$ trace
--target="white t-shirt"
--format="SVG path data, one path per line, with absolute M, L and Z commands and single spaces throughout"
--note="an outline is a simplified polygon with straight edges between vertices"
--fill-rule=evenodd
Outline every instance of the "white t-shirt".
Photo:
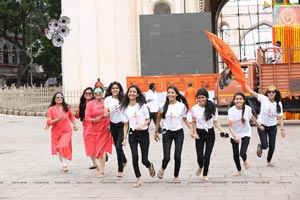
M 186 106 L 182 103 L 178 101 L 174 104 L 169 104 L 168 109 L 166 113 L 165 117 L 163 120 L 163 127 L 168 130 L 175 131 L 179 130 L 179 129 L 183 128 L 181 121 L 182 118 L 186 117 L 187 110 Z M 160 108 L 160 112 L 162 113 L 163 112 L 163 108 Z
M 158 107 L 157 95 L 155 91 L 150 90 L 152 89 L 149 90 L 145 93 L 146 101 L 150 101 L 146 104 L 149 109 L 151 113 L 156 112 L 158 112 L 159 106 Z
M 145 122 L 146 120 L 150 118 L 148 109 L 145 104 L 140 107 L 140 106 L 138 103 L 133 106 L 129 105 L 128 106 L 123 112 L 122 119 L 123 122 L 129 122 L 129 129 L 130 127 L 133 131 L 134 130 L 139 126 Z M 142 130 L 146 130 L 148 127 L 148 125 L 142 127 Z
M 122 121 L 120 106 L 120 103 L 118 99 L 112 98 L 112 96 L 109 96 L 105 98 L 104 103 L 104 107 L 109 110 L 110 114 L 110 121 L 114 123 L 118 123 Z
M 251 137 L 251 131 L 250 120 L 252 116 L 252 108 L 247 105 L 245 105 L 245 109 L 244 114 L 245 123 L 242 122 L 242 109 L 240 110 L 235 107 L 237 106 L 232 106 L 228 111 L 228 119 L 233 122 L 233 123 L 232 127 L 236 135 L 240 138 L 242 138 L 246 136 Z M 234 139 L 233 138 L 233 137 L 230 133 L 230 138 Z
M 270 102 L 267 96 L 260 94 L 258 94 L 258 101 L 262 102 L 261 103 L 261 109 L 260 113 L 258 117 L 258 121 L 262 124 L 268 126 L 272 126 L 277 125 L 277 117 L 279 116 L 283 116 L 283 111 L 282 104 L 283 103 L 279 102 L 279 106 L 281 107 L 281 111 L 278 115 L 277 112 L 277 102 Z
M 204 114 L 205 108 L 200 107 L 197 103 L 196 105 L 193 106 L 191 112 L 192 118 L 196 120 L 196 127 L 199 129 L 204 129 L 209 130 L 207 129 L 213 128 L 214 122 L 215 121 L 218 119 L 218 114 L 217 109 L 214 115 L 213 113 L 212 118 L 207 121 L 206 120 Z

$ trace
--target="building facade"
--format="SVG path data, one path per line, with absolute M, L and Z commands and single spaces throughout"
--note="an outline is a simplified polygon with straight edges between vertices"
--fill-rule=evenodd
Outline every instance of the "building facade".
M 215 13 L 220 12 L 219 8 L 213 8 L 215 2 L 222 6 L 226 4 L 229 0 L 215 1 L 203 0 L 102 0 L 62 0 L 62 15 L 67 16 L 71 19 L 71 23 L 69 27 L 71 31 L 70 35 L 65 39 L 62 49 L 62 63 L 63 85 L 65 90 L 81 90 L 88 86 L 93 86 L 97 79 L 99 77 L 106 87 L 112 81 L 117 80 L 126 86 L 126 76 L 136 76 L 141 75 L 140 36 L 139 15 L 186 13 L 193 13 L 211 11 Z M 240 46 L 243 35 L 247 35 L 245 31 L 234 31 L 237 20 L 233 17 L 227 17 L 224 10 L 222 20 L 217 22 L 217 28 L 220 35 L 224 34 L 224 28 L 227 26 L 230 32 L 229 45 L 234 44 Z M 252 12 L 250 9 L 246 17 L 247 27 L 249 30 L 257 26 L 260 22 L 249 23 L 252 19 Z M 240 58 L 240 49 L 233 49 Z M 261 5 L 264 3 L 259 0 L 256 1 Z M 212 18 L 212 24 L 217 19 L 212 17 Z M 244 20 L 240 15 L 240 21 Z M 222 33 L 219 31 L 222 27 L 223 29 Z M 230 2 L 236 2 L 236 0 L 232 0 Z M 270 25 L 269 20 L 266 24 Z M 245 9 L 248 4 L 245 3 Z M 249 3 L 250 1 L 243 0 Z M 213 32 L 215 27 L 212 27 Z

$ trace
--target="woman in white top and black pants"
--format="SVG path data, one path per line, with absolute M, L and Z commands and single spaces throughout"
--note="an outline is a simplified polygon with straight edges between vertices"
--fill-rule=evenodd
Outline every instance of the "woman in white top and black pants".
M 209 96 L 207 90 L 202 88 L 197 91 L 196 95 L 198 104 L 194 105 L 191 110 L 192 120 L 192 124 L 193 128 L 192 129 L 191 136 L 195 138 L 195 143 L 197 156 L 197 160 L 199 168 L 196 173 L 197 177 L 201 175 L 202 169 L 204 166 L 203 175 L 205 181 L 210 181 L 207 175 L 209 167 L 211 154 L 214 146 L 215 140 L 215 133 L 214 126 L 224 135 L 224 131 L 220 125 L 217 120 L 218 114 L 216 107 L 212 101 L 208 100 Z M 203 149 L 205 145 L 205 150 Z
M 245 169 L 249 169 L 250 166 L 247 160 L 247 149 L 250 142 L 251 133 L 250 118 L 259 128 L 264 129 L 259 124 L 253 115 L 251 106 L 245 105 L 246 101 L 245 93 L 240 92 L 235 93 L 228 112 L 228 116 L 229 122 L 228 124 L 231 135 L 230 135 L 233 152 L 233 156 L 237 171 L 234 176 L 240 176 L 241 174 L 240 156 L 242 157 L 244 164 Z M 240 153 L 239 151 L 239 145 L 241 143 Z
M 260 113 L 258 118 L 258 122 L 264 127 L 264 131 L 258 130 L 259 135 L 260 139 L 260 143 L 257 148 L 257 156 L 260 157 L 262 156 L 262 150 L 269 148 L 267 159 L 267 166 L 274 167 L 274 165 L 271 161 L 275 150 L 276 137 L 277 133 L 277 118 L 279 121 L 280 129 L 282 138 L 285 137 L 286 133 L 284 129 L 283 118 L 283 110 L 281 100 L 281 93 L 277 90 L 275 86 L 269 86 L 267 91 L 266 91 L 265 95 L 259 94 L 254 91 L 247 85 L 246 86 L 247 91 L 252 95 L 257 98 L 257 99 L 261 104 L 260 109 Z
M 187 127 L 190 129 L 190 126 L 187 120 L 186 116 L 188 108 L 187 100 L 184 96 L 179 93 L 178 89 L 174 86 L 169 86 L 167 90 L 167 94 L 166 101 L 162 109 L 160 109 L 156 126 L 155 135 L 154 137 L 157 142 L 160 139 L 158 133 L 161 119 L 163 119 L 164 128 L 163 135 L 163 154 L 164 154 L 161 168 L 158 173 L 158 177 L 161 179 L 163 178 L 164 172 L 170 160 L 170 154 L 172 142 L 174 139 L 175 147 L 174 159 L 175 161 L 174 176 L 173 183 L 180 183 L 180 179 L 178 177 L 181 164 L 181 157 L 182 149 L 184 138 L 184 134 L 182 125 L 181 120 L 183 120 Z
M 131 85 L 128 89 L 123 99 L 121 106 L 123 113 L 124 133 L 123 145 L 125 145 L 127 140 L 128 133 L 129 131 L 129 144 L 131 149 L 133 166 L 135 174 L 137 179 L 134 187 L 140 187 L 141 183 L 140 179 L 141 175 L 139 168 L 138 159 L 138 144 L 140 145 L 142 157 L 142 163 L 149 169 L 149 173 L 151 177 L 155 176 L 155 171 L 152 163 L 148 159 L 148 155 L 150 142 L 149 138 L 148 125 L 150 122 L 149 111 L 145 103 L 145 98 L 140 89 L 135 85 Z
M 104 107 L 105 110 L 104 115 L 106 116 L 110 115 L 110 129 L 114 142 L 117 155 L 118 165 L 118 172 L 117 177 L 122 177 L 123 175 L 123 169 L 126 165 L 127 164 L 127 160 L 125 155 L 123 149 L 122 143 L 124 135 L 123 132 L 124 127 L 122 121 L 120 106 L 124 95 L 122 85 L 118 82 L 115 81 L 111 83 L 107 89 L 105 94 Z

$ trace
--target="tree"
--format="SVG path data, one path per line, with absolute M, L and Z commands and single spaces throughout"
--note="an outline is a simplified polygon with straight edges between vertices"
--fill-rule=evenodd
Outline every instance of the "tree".
M 58 57 L 57 62 L 49 62 L 61 65 L 60 64 L 60 49 L 55 51 L 51 49 L 56 47 L 49 46 L 49 41 L 44 40 L 44 28 L 46 28 L 48 20 L 49 20 L 51 15 L 54 15 L 51 17 L 58 17 L 60 14 L 60 1 L 56 0 L 4 0 L 0 2 L 0 35 L 13 44 L 17 46 L 20 50 L 20 66 L 17 73 L 17 86 L 20 86 L 22 77 L 24 77 L 25 73 L 29 68 L 31 64 L 35 61 L 40 62 L 37 64 L 44 64 L 46 59 L 38 59 L 39 55 L 46 51 L 54 52 L 54 55 L 50 55 L 50 60 L 52 57 Z

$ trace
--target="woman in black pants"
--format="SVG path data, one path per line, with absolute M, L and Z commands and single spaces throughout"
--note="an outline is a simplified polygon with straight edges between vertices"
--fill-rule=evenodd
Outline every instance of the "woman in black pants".
M 117 177 L 122 177 L 123 175 L 123 170 L 127 163 L 127 160 L 125 155 L 123 149 L 122 143 L 124 135 L 123 132 L 123 125 L 121 116 L 120 105 L 124 95 L 122 85 L 118 82 L 115 81 L 111 83 L 110 84 L 106 91 L 105 95 L 105 99 L 104 103 L 105 111 L 104 115 L 106 116 L 110 116 L 110 129 L 114 142 L 117 155 L 118 165 L 118 172 Z
M 170 154 L 172 142 L 174 139 L 175 147 L 175 153 L 174 158 L 175 162 L 174 175 L 173 183 L 179 183 L 181 182 L 178 177 L 181 164 L 181 157 L 182 149 L 184 138 L 184 134 L 182 125 L 181 118 L 190 130 L 190 126 L 187 120 L 186 116 L 188 108 L 187 100 L 184 96 L 179 93 L 178 89 L 174 86 L 169 86 L 167 90 L 167 95 L 165 103 L 162 110 L 160 109 L 157 122 L 156 127 L 154 138 L 156 141 L 160 140 L 158 133 L 160 122 L 163 118 L 165 134 L 163 131 L 163 153 L 164 155 L 161 168 L 158 173 L 158 177 L 161 179 L 163 178 L 164 172 L 170 160 Z
M 155 171 L 152 163 L 148 159 L 148 155 L 150 142 L 149 138 L 148 125 L 150 122 L 149 111 L 145 103 L 145 98 L 140 89 L 135 85 L 131 85 L 128 89 L 124 97 L 122 102 L 121 107 L 123 113 L 124 133 L 123 145 L 125 145 L 127 140 L 127 136 L 129 132 L 129 143 L 131 150 L 132 156 L 132 160 L 135 174 L 137 179 L 134 187 L 141 187 L 141 179 L 140 181 L 141 174 L 139 169 L 138 156 L 138 144 L 140 145 L 142 157 L 142 163 L 149 169 L 149 173 L 151 177 L 155 177 Z
M 205 181 L 209 181 L 208 172 L 210 161 L 211 154 L 214 146 L 215 140 L 215 132 L 214 127 L 216 127 L 219 131 L 223 133 L 222 136 L 224 136 L 224 130 L 220 125 L 217 120 L 218 116 L 218 113 L 215 106 L 212 101 L 208 100 L 209 96 L 207 90 L 203 88 L 198 90 L 196 95 L 198 104 L 194 105 L 191 110 L 192 120 L 193 118 L 192 124 L 193 128 L 192 129 L 191 136 L 195 138 L 195 143 L 197 155 L 197 160 L 199 168 L 196 173 L 197 177 L 201 175 L 202 169 L 204 166 L 203 175 Z M 205 150 L 203 149 L 205 145 Z M 228 134 L 225 135 L 228 137 Z

